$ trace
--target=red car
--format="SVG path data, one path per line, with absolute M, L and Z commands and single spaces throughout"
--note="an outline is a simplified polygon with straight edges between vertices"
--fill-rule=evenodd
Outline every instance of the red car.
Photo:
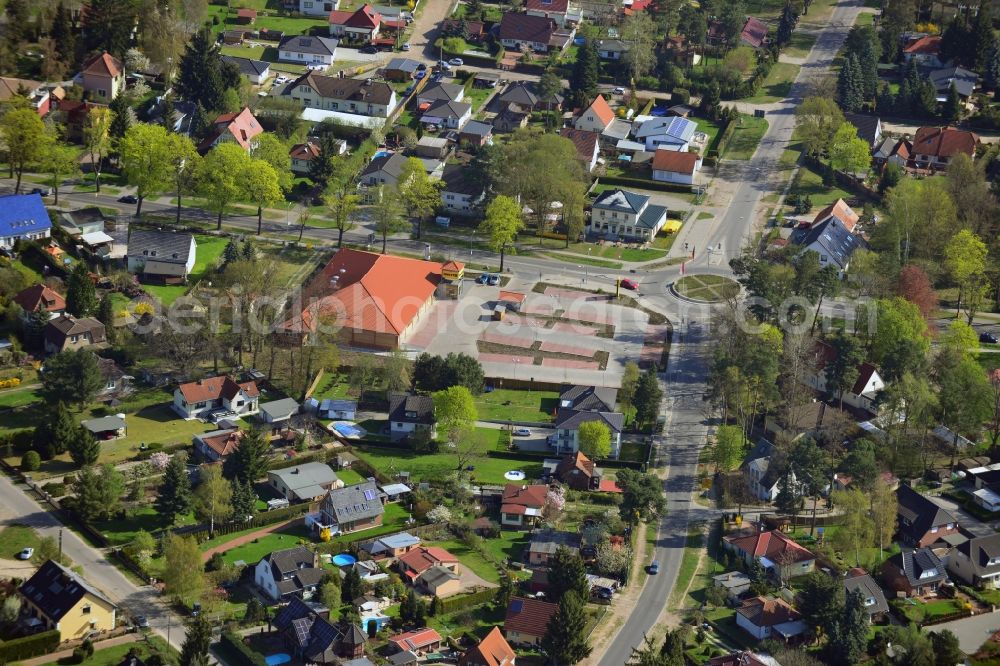
M 637 282 L 631 279 L 621 279 L 621 286 L 627 289 L 632 290 L 637 290 L 638 286 Z

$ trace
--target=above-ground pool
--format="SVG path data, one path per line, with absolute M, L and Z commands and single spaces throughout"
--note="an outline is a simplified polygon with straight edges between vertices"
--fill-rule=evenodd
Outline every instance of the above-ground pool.
M 336 554 L 332 559 L 332 563 L 336 566 L 340 567 L 353 565 L 358 560 L 353 555 L 346 553 Z
M 505 473 L 504 475 L 507 480 L 517 481 L 524 480 L 526 476 L 524 472 L 519 470 L 513 470 Z
M 373 154 L 373 159 L 376 158 L 383 157 L 387 156 L 391 154 L 389 151 L 384 150 L 380 150 Z
M 668 115 L 668 107 L 664 106 L 654 106 L 650 111 L 650 115 L 658 117 L 664 117 Z
M 367 431 L 363 428 L 351 422 L 343 421 L 338 421 L 329 424 L 328 428 L 332 431 L 341 436 L 348 439 L 361 439 L 367 435 Z
M 276 654 L 269 655 L 264 658 L 268 666 L 279 666 L 287 663 L 291 661 L 291 656 L 286 653 L 274 653 Z

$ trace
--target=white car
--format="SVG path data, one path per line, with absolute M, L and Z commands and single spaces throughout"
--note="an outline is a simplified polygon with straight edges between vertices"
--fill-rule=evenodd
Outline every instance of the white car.
M 405 43 L 404 43 L 401 48 L 402 51 L 409 51 L 411 47 L 409 42 Z
M 464 65 L 464 61 L 460 58 L 453 58 L 448 61 L 448 65 L 449 64 L 453 66 L 462 66 Z
M 531 435 L 531 431 L 527 428 L 523 427 L 519 427 L 512 430 L 512 435 L 518 437 L 528 437 Z
M 275 78 L 274 83 L 276 85 L 280 85 L 288 82 L 289 81 L 288 77 L 284 76 L 285 75 L 280 75 Z
M 18 553 L 18 559 L 23 560 L 30 560 L 34 553 L 34 548 L 30 547 L 26 547 Z
M 622 87 L 617 87 L 613 89 L 613 94 L 618 95 L 622 95 L 625 93 L 625 89 Z

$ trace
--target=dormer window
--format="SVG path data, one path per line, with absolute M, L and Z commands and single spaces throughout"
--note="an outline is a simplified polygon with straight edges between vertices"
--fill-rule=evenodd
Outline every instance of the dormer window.
M 936 568 L 930 568 L 921 572 L 919 579 L 925 579 L 939 575 Z
M 867 607 L 872 606 L 876 604 L 876 599 L 873 597 L 869 596 L 865 601 L 865 606 Z

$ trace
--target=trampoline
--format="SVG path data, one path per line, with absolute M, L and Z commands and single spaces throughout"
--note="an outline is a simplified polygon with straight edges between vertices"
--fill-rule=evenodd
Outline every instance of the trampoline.
M 340 567 L 353 565 L 357 561 L 356 557 L 348 553 L 340 553 L 342 554 L 335 555 L 332 559 L 332 563 L 336 566 Z
M 519 470 L 513 470 L 505 473 L 504 475 L 505 479 L 513 481 L 520 481 L 525 480 L 526 476 L 524 472 Z

